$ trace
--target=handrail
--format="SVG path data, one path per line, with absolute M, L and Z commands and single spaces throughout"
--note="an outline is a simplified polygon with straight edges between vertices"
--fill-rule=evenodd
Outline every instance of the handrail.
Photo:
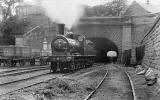
M 33 28 L 24 34 L 23 37 L 27 36 L 29 33 L 42 26 L 47 23 L 43 23 L 43 24 L 37 26 Z

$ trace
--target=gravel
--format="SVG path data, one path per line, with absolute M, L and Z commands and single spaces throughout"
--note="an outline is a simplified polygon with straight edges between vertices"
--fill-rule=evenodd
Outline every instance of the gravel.
M 93 91 L 101 79 L 102 79 L 106 72 L 105 67 L 100 67 L 98 71 L 94 71 L 90 73 L 86 74 L 84 72 L 84 77 L 81 73 L 80 76 L 81 77 L 72 77 L 74 76 L 66 77 L 60 77 L 54 80 L 34 86 L 33 86 L 29 88 L 17 91 L 13 93 L 11 93 L 7 95 L 0 97 L 0 100 L 82 100 L 92 91 Z M 83 71 L 85 71 L 84 69 Z
M 129 74 L 131 77 L 132 82 L 133 80 L 133 84 L 135 89 L 137 100 L 160 100 L 160 95 L 159 88 L 158 84 L 154 84 L 153 86 L 147 86 L 146 81 L 144 75 L 136 75 L 135 72 L 135 68 L 131 67 L 123 67 Z

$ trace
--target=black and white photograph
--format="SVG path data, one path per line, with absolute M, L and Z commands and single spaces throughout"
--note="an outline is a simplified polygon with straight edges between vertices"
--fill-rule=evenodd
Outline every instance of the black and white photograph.
M 0 100 L 160 100 L 160 0 L 0 0 Z

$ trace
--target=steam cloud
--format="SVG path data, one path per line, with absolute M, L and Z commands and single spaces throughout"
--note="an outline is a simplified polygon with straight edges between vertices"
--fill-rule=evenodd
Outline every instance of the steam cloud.
M 22 2 L 24 2 L 31 5 L 37 5 L 38 3 L 38 1 L 36 0 L 25 0 Z
M 82 3 L 81 4 L 80 0 L 41 0 L 41 5 L 44 9 L 45 11 L 47 16 L 54 22 L 61 23 L 65 24 L 66 28 L 71 29 L 73 25 L 74 26 L 77 23 L 79 19 L 83 14 L 84 8 L 83 10 Z M 24 0 L 24 2 L 29 4 L 34 5 L 38 4 L 38 0 Z
M 71 29 L 73 25 L 75 25 L 78 20 L 83 14 L 83 8 L 78 0 L 44 0 L 40 3 L 42 3 L 42 7 L 45 9 L 46 13 L 50 18 L 52 21 L 65 24 L 66 28 Z

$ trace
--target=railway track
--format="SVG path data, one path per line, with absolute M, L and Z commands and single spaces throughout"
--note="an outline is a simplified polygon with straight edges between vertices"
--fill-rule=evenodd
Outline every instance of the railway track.
M 132 81 L 131 81 L 130 77 L 127 72 L 122 70 L 122 69 L 117 66 L 119 65 L 112 65 L 112 69 L 110 65 L 108 69 L 108 70 L 101 81 L 100 82 L 95 89 L 96 90 L 94 90 L 83 100 L 136 100 L 136 97 Z M 128 92 L 130 93 L 127 93 Z
M 40 75 L 26 79 L 20 81 L 16 81 L 11 83 L 3 84 L 3 86 L 0 85 L 0 87 L 3 87 L 3 89 L 0 89 L 4 91 L 0 91 L 0 96 L 2 96 L 15 91 L 27 88 L 32 86 L 46 82 L 50 80 L 57 79 L 55 78 L 60 77 L 64 76 L 60 74 L 53 75 L 50 73 L 45 73 L 47 74 Z M 11 89 L 7 89 L 9 88 L 7 87 L 12 87 L 13 88 Z M 19 84 L 18 86 L 17 86 L 14 85 Z M 11 86 L 15 86 L 16 87 L 14 87 Z
M 119 68 L 125 72 L 130 82 L 131 87 L 133 92 L 133 97 L 134 99 L 132 100 L 137 100 L 137 99 L 134 86 L 130 76 L 126 70 L 123 70 L 120 66 L 114 65 Z
M 14 72 L 16 71 L 12 72 L 11 72 L 0 74 L 0 78 L 1 77 L 13 76 L 25 74 L 37 71 L 46 70 L 48 70 L 48 68 L 40 68 L 38 69 L 34 69 L 24 70 L 18 71 Z
M 50 70 L 46 69 L 47 70 L 44 70 L 40 72 L 41 71 L 37 71 L 31 72 L 23 73 L 23 76 L 21 73 L 21 76 L 19 75 L 15 77 L 14 76 L 8 77 L 9 76 L 1 77 L 0 82 L 0 86 L 6 85 L 7 84 L 11 84 L 16 82 L 20 82 L 20 81 L 33 79 L 39 77 L 50 74 Z M 28 75 L 26 74 L 31 73 Z
M 94 90 L 83 100 L 88 100 L 92 97 L 90 96 L 94 96 L 92 95 L 96 92 L 103 82 L 108 74 L 108 70 L 100 82 L 95 89 L 96 90 Z
M 50 72 L 49 68 L 47 67 L 38 67 L 36 68 L 24 68 L 11 70 L 7 70 L 0 73 L 0 84 L 1 86 L 7 84 L 9 84 L 20 81 L 27 80 L 37 77 L 43 75 L 49 74 Z
M 0 70 L 0 75 L 5 74 L 12 73 L 16 72 L 15 73 L 21 72 L 22 70 L 22 72 L 26 70 L 33 70 L 36 69 L 34 70 L 38 69 L 36 70 L 40 69 L 44 69 L 42 68 L 46 69 L 50 67 L 46 66 L 48 67 L 44 66 L 33 66 L 35 67 L 31 66 L 33 67 L 21 68 L 6 69 Z M 96 63 L 92 66 L 98 66 L 103 65 L 103 64 Z
M 46 73 L 34 76 L 22 79 L 13 81 L 0 84 L 0 90 L 1 88 L 0 92 L 0 96 L 2 96 L 9 93 L 19 90 L 33 86 L 39 84 L 52 80 L 53 80 L 59 77 L 69 76 L 70 75 L 75 74 L 75 73 L 59 74 L 58 73 L 56 74 L 57 73 L 53 74 L 49 72 L 51 71 L 47 72 Z M 81 75 L 82 73 L 80 72 L 79 74 Z M 8 87 L 13 87 L 11 88 Z M 85 73 L 85 70 L 84 71 Z
M 13 91 L 24 87 L 20 87 L 22 86 L 20 85 L 17 86 L 17 83 L 21 83 L 20 82 L 24 84 L 24 80 L 25 81 L 30 81 L 29 83 L 25 83 L 26 84 L 30 84 L 32 81 L 33 80 L 40 77 L 44 76 L 44 77 L 50 74 L 50 72 L 49 67 L 42 66 L 44 67 L 39 67 L 31 68 L 33 67 L 27 68 L 14 69 L 2 71 L 0 73 L 0 95 L 6 94 L 7 93 L 11 91 Z M 15 86 L 15 88 L 8 89 L 8 87 L 13 87 L 11 86 Z
M 35 69 L 44 68 L 48 68 L 50 67 L 42 66 L 33 66 L 35 67 L 31 66 L 33 67 L 20 68 L 16 68 L 8 69 L 2 69 L 0 70 L 0 74 L 9 73 L 15 72 L 23 70 L 24 72 L 24 70 L 28 70 L 32 69 L 30 70 Z

